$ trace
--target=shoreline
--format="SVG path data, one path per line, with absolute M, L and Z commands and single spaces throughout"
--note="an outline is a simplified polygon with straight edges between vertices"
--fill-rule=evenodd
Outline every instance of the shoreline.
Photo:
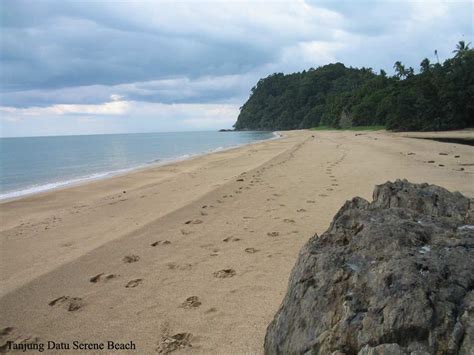
M 12 234 L 19 236 L 24 235 L 23 231 L 18 232 L 14 229 L 22 230 L 28 223 L 34 227 L 48 223 L 42 221 L 56 221 L 63 218 L 62 214 L 78 214 L 92 204 L 98 204 L 104 207 L 113 206 L 122 202 L 129 197 L 132 189 L 156 184 L 169 183 L 178 173 L 183 180 L 188 181 L 196 179 L 193 171 L 204 163 L 208 162 L 220 161 L 222 156 L 226 158 L 232 158 L 235 154 L 245 160 L 244 154 L 248 151 L 255 151 L 254 147 L 287 138 L 293 134 L 284 135 L 275 131 L 276 136 L 269 139 L 253 142 L 235 147 L 197 155 L 189 158 L 164 164 L 154 164 L 127 172 L 106 178 L 83 182 L 16 198 L 0 201 L 0 215 L 2 222 L 0 229 L 0 235 L 13 229 Z M 67 256 L 57 262 L 54 258 L 54 254 L 48 250 L 50 242 L 46 241 L 43 248 L 43 252 L 38 252 L 37 257 L 46 266 L 46 270 L 34 270 L 30 268 L 22 278 L 27 281 L 81 255 L 86 251 L 92 250 L 106 242 L 116 239 L 115 235 L 110 238 L 96 237 L 93 243 L 82 243 L 80 252 Z M 190 203 L 195 197 L 213 190 L 232 176 L 226 176 L 224 181 L 214 181 L 215 176 L 211 176 L 204 192 L 196 192 L 193 188 L 189 190 L 185 200 L 174 203 L 169 203 L 165 200 L 160 202 L 162 206 L 158 215 L 147 216 L 141 224 L 147 223 L 151 219 L 170 213 L 184 204 Z M 108 215 L 101 224 L 95 227 L 101 230 L 108 230 L 115 224 Z M 82 229 L 82 224 L 90 222 L 86 220 L 74 223 L 74 227 L 65 227 L 62 232 L 67 235 L 70 229 Z M 68 237 L 59 234 L 53 244 L 68 245 Z M 135 226 L 127 225 L 126 220 L 121 220 L 121 224 L 124 228 L 119 234 L 134 230 Z M 3 284 L 3 278 L 0 272 L 0 296 L 11 288 Z M 164 195 L 170 200 L 174 199 L 176 188 Z M 127 219 L 127 211 L 120 211 L 123 215 L 122 219 Z M 42 233 L 50 235 L 48 225 Z M 32 221 L 28 222 L 23 217 L 26 213 Z M 139 209 L 141 214 L 147 212 L 146 207 Z M 12 280 L 13 287 L 19 284 L 16 280 Z M 50 264 L 48 257 L 53 259 Z M 91 216 L 94 220 L 98 216 Z
M 313 234 L 322 234 L 345 201 L 356 196 L 370 198 L 374 185 L 404 177 L 414 183 L 429 182 L 474 198 L 472 147 L 407 138 L 390 132 L 341 132 L 287 131 L 284 138 L 265 141 L 112 178 L 1 203 L 3 221 L 0 231 L 2 248 L 0 309 L 2 313 L 0 328 L 11 327 L 14 339 L 96 342 L 103 340 L 134 341 L 139 352 L 154 352 L 164 338 L 183 333 L 190 334 L 193 353 L 262 353 L 265 330 L 280 305 L 287 286 L 288 277 L 301 248 Z
M 221 147 L 198 153 L 187 154 L 176 157 L 160 159 L 132 167 L 109 171 L 94 173 L 86 176 L 65 180 L 37 185 L 28 186 L 21 190 L 10 191 L 0 194 L 0 205 L 5 202 L 15 201 L 22 198 L 77 186 L 103 180 L 121 176 L 139 171 L 145 169 L 163 166 L 197 158 L 202 156 L 239 148 L 265 141 L 278 139 L 283 137 L 282 133 L 278 131 L 271 131 L 273 137 L 242 144 L 225 147 Z M 48 187 L 46 187 L 52 185 L 54 186 Z

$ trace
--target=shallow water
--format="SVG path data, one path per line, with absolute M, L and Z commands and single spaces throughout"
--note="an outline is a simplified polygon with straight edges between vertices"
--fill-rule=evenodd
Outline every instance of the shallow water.
M 96 135 L 40 137 L 10 138 L 0 138 L 0 199 L 10 198 L 47 190 L 77 182 L 100 178 L 123 172 L 155 163 L 164 163 L 186 158 L 196 155 L 229 148 L 274 137 L 273 133 L 269 132 L 174 132 L 170 133 L 151 133 Z

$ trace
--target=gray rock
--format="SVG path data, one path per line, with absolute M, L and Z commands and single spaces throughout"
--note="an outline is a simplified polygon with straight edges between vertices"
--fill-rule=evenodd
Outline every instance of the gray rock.
M 375 187 L 372 203 L 357 197 L 346 203 L 335 216 L 328 230 L 321 237 L 313 236 L 303 248 L 291 274 L 287 293 L 278 312 L 268 327 L 265 339 L 265 354 L 409 354 L 414 355 L 437 354 L 474 354 L 474 251 L 473 202 L 459 193 L 452 193 L 440 187 L 426 184 L 414 184 L 398 180 Z
M 358 353 L 357 355 L 403 355 L 407 354 L 406 352 L 402 350 L 398 344 L 392 344 L 394 343 L 390 344 L 385 344 L 379 345 L 375 347 L 371 347 L 368 345 L 364 346 Z

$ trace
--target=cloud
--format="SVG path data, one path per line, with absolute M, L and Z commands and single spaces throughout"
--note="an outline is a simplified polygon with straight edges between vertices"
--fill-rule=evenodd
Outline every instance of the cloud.
M 0 101 L 3 106 L 25 107 L 36 106 L 44 107 L 57 103 L 65 104 L 69 103 L 80 104 L 98 104 L 106 102 L 112 99 L 122 99 L 136 101 L 171 103 L 182 103 L 241 102 L 248 94 L 250 89 L 263 74 L 259 72 L 251 72 L 241 75 L 204 76 L 196 78 L 178 77 L 114 85 L 98 85 L 82 86 L 54 89 L 40 89 L 6 92 L 1 95 Z
M 95 105 L 58 104 L 45 107 L 36 107 L 20 108 L 4 106 L 0 106 L 0 115 L 7 117 L 19 117 L 38 116 L 61 115 L 121 115 L 126 114 L 130 106 L 128 102 L 124 101 L 114 100 L 113 101 Z
M 300 42 L 290 47 L 285 48 L 282 52 L 281 59 L 281 63 L 291 63 L 298 62 L 302 65 L 306 65 L 308 67 L 315 67 L 336 61 L 336 52 L 343 46 L 341 42 L 318 41 L 309 41 L 305 42 Z
M 117 133 L 130 132 L 145 132 L 191 130 L 206 130 L 220 128 L 231 128 L 237 117 L 239 110 L 238 105 L 232 104 L 169 104 L 133 101 L 117 101 L 96 105 L 55 105 L 44 107 L 16 108 L 12 107 L 0 107 L 0 134 L 5 137 L 19 135 L 24 136 L 47 135 Z M 71 131 L 70 126 L 76 126 L 75 130 Z
M 4 107 L 0 114 L 7 115 L 10 123 L 23 121 L 29 117 L 42 118 L 45 122 L 54 117 L 67 116 L 71 132 L 76 132 L 96 114 L 101 120 L 100 131 L 108 130 L 101 125 L 106 121 L 113 131 L 117 127 L 133 129 L 123 124 L 123 119 L 133 121 L 136 107 L 159 109 L 164 112 L 174 105 L 241 106 L 247 98 L 251 88 L 259 79 L 275 72 L 291 73 L 337 61 L 350 66 L 362 66 L 385 70 L 390 73 L 394 62 L 399 59 L 407 66 L 417 67 L 424 56 L 433 59 L 433 50 L 437 49 L 441 60 L 450 56 L 455 43 L 460 40 L 473 41 L 472 17 L 473 5 L 471 1 L 411 1 L 369 0 L 364 2 L 344 0 L 207 1 L 103 1 L 3 0 L 0 4 L 0 105 Z M 178 120 L 179 124 L 154 125 L 151 113 L 146 120 L 142 119 L 143 127 L 133 126 L 137 130 L 148 130 L 152 127 L 170 127 L 174 129 L 187 129 L 207 122 L 206 127 L 220 128 L 222 122 L 202 116 Z M 177 118 L 176 106 L 169 115 Z M 224 114 L 235 119 L 238 112 Z M 83 121 L 75 121 L 80 115 Z

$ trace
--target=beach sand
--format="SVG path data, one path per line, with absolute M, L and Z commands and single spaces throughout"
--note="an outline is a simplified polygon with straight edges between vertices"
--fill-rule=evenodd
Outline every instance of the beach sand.
M 151 353 L 180 347 L 179 351 L 212 354 L 245 354 L 262 353 L 266 328 L 279 306 L 286 291 L 288 277 L 302 245 L 315 233 L 323 234 L 334 215 L 346 200 L 358 195 L 370 200 L 374 185 L 402 177 L 416 183 L 427 182 L 474 197 L 474 147 L 412 138 L 388 132 L 314 131 L 284 132 L 284 138 L 254 144 L 160 167 L 152 167 L 122 176 L 1 203 L 0 346 L 8 340 L 43 343 L 49 341 L 69 343 L 76 341 L 91 343 L 111 341 L 122 343 L 134 342 L 137 353 Z M 473 137 L 473 131 L 461 134 Z

